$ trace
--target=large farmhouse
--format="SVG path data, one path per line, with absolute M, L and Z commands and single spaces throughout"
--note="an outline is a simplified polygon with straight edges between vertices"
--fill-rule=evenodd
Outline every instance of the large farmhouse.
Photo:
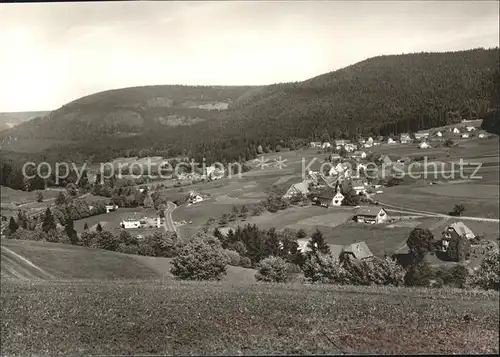
M 120 225 L 122 228 L 127 229 L 140 228 L 141 226 L 141 224 L 140 219 L 134 216 L 132 216 L 130 217 L 125 218 L 121 221 Z
M 359 260 L 363 260 L 371 258 L 374 256 L 364 241 L 356 243 L 355 243 L 348 245 L 344 247 L 340 256 L 341 259 L 349 258 L 353 258 Z
M 450 241 L 457 239 L 462 236 L 465 236 L 469 240 L 474 239 L 475 235 L 472 230 L 468 227 L 462 222 L 455 222 L 446 228 L 442 235 L 441 244 L 441 251 L 447 251 Z
M 304 196 L 308 194 L 309 192 L 308 184 L 307 180 L 302 182 L 291 185 L 289 189 L 287 191 L 283 196 L 284 197 L 282 198 L 289 199 L 295 196 Z
M 388 215 L 386 211 L 382 208 L 376 207 L 361 207 L 356 213 L 354 217 L 355 221 L 359 223 L 364 223 L 377 224 L 384 223 L 388 220 Z
M 333 206 L 341 206 L 343 199 L 344 201 L 344 196 L 341 192 L 337 191 L 333 197 L 330 193 L 330 195 L 327 194 L 317 197 L 316 201 L 320 206 L 328 208 L 328 207 Z

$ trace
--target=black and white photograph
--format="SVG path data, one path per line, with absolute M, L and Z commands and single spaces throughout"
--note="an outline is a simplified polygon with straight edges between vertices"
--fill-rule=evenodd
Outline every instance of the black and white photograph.
M 0 6 L 0 192 L 1 203 L 0 352 L 1 357 L 231 355 L 499 355 L 500 256 L 500 29 L 500 1 L 340 1 L 226 1 L 160 1 L 2 2 Z

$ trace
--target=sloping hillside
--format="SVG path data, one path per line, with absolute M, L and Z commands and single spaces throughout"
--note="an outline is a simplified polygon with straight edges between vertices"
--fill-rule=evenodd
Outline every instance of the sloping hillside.
M 116 136 L 128 136 L 149 131 L 162 130 L 180 126 L 187 126 L 215 118 L 235 100 L 254 87 L 194 86 L 154 86 L 136 87 L 113 90 L 98 93 L 81 98 L 67 104 L 45 116 L 36 119 L 28 124 L 17 127 L 2 133 L 3 138 L 7 135 L 22 139 L 66 139 L 76 141 L 81 141 L 109 135 Z
M 490 106 L 491 92 L 494 87 L 494 79 L 500 63 L 498 49 L 439 53 L 423 53 L 404 55 L 381 56 L 369 59 L 337 71 L 331 72 L 302 82 L 279 86 L 262 98 L 255 96 L 247 104 L 242 114 L 244 118 L 250 118 L 247 129 L 256 128 L 280 128 L 280 134 L 296 135 L 297 129 L 301 128 L 301 134 L 307 137 L 336 136 L 345 133 L 352 135 L 359 133 L 385 134 L 401 131 L 413 131 L 425 127 L 437 126 L 451 120 L 453 111 L 464 117 L 484 115 Z
M 29 112 L 6 112 L 0 113 L 0 131 L 6 130 L 22 123 L 28 121 L 37 117 L 43 116 L 51 112 L 48 111 L 31 111 Z
M 423 53 L 383 56 L 368 59 L 348 67 L 300 82 L 279 84 L 263 87 L 200 87 L 160 86 L 120 89 L 100 93 L 71 102 L 44 118 L 21 125 L 4 133 L 17 135 L 21 142 L 34 139 L 73 140 L 71 145 L 61 144 L 45 151 L 46 156 L 69 159 L 79 155 L 92 156 L 97 160 L 106 160 L 118 156 L 175 156 L 187 154 L 198 159 L 205 157 L 208 161 L 250 159 L 255 157 L 257 145 L 268 146 L 272 151 L 279 145 L 293 148 L 298 143 L 310 140 L 329 140 L 338 136 L 351 137 L 358 134 L 375 135 L 412 131 L 454 123 L 464 118 L 482 117 L 493 105 L 492 98 L 499 67 L 499 52 L 496 48 L 440 53 Z M 214 108 L 224 108 L 227 103 L 228 110 L 208 110 Z
M 52 280 L 77 279 L 103 280 L 126 279 L 157 280 L 173 281 L 175 277 L 170 273 L 171 259 L 139 256 L 63 244 L 32 241 L 5 240 L 1 241 L 2 267 L 2 277 L 6 277 L 29 280 L 34 279 Z M 229 266 L 225 281 L 232 282 L 254 282 L 255 270 Z

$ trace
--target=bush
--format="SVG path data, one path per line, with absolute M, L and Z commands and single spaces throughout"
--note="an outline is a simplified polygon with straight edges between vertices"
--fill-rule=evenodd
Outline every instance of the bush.
M 241 266 L 245 268 L 252 268 L 252 263 L 250 258 L 246 257 L 241 257 L 240 263 L 240 267 Z
M 455 205 L 452 212 L 449 214 L 455 216 L 460 216 L 464 213 L 465 209 L 465 206 L 462 204 L 455 204 Z
M 240 266 L 241 262 L 241 258 L 239 253 L 233 250 L 225 249 L 223 249 L 223 254 L 224 254 L 228 265 L 235 266 Z
M 334 284 L 344 284 L 348 283 L 348 276 L 346 270 L 343 268 L 338 259 L 333 258 L 330 254 L 323 254 L 318 252 L 314 254 L 312 253 L 307 255 L 304 263 L 302 266 L 302 270 L 306 279 L 311 282 L 316 282 Z
M 292 279 L 292 274 L 291 269 L 289 265 L 286 261 L 279 257 L 272 256 L 262 260 L 258 266 L 258 270 L 255 276 L 258 281 L 283 283 L 288 282 Z
M 179 254 L 172 261 L 173 267 L 170 272 L 179 279 L 188 280 L 220 280 L 226 273 L 226 264 L 227 262 L 219 241 L 215 237 L 201 236 L 197 236 L 180 250 Z
M 500 290 L 500 280 L 499 276 L 500 270 L 500 266 L 499 262 L 500 256 L 498 251 L 489 254 L 484 258 L 479 268 L 475 273 L 472 279 L 472 285 L 482 288 L 486 290 L 492 289 L 496 290 Z
M 404 282 L 406 286 L 429 286 L 432 275 L 432 271 L 427 261 L 423 260 L 410 265 L 404 277 Z
M 159 257 L 172 257 L 176 256 L 178 251 L 181 247 L 182 243 L 174 232 L 156 232 L 151 235 L 144 237 L 143 243 L 151 247 L 152 252 L 153 252 L 152 256 Z
M 405 270 L 396 261 L 389 259 L 374 258 L 367 261 L 346 260 L 344 267 L 347 273 L 349 284 L 356 285 L 383 285 L 400 286 L 404 284 Z
M 140 240 L 137 246 L 138 254 L 144 256 L 155 256 L 155 251 L 148 243 L 143 240 Z
M 469 258 L 471 249 L 470 241 L 464 236 L 459 236 L 461 237 L 455 238 L 450 240 L 448 248 L 446 254 L 448 259 L 457 262 L 461 262 Z
M 119 252 L 127 254 L 139 254 L 139 249 L 138 245 L 127 245 L 124 243 L 120 243 L 117 250 Z

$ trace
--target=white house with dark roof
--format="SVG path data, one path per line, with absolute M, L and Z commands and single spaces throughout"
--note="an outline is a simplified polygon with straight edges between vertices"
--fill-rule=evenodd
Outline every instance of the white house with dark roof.
M 357 150 L 352 153 L 351 156 L 354 159 L 365 159 L 367 156 L 366 152 L 364 151 Z
M 354 218 L 356 222 L 360 223 L 379 224 L 384 223 L 388 220 L 388 215 L 386 211 L 382 208 L 378 207 L 360 207 L 356 212 Z
M 367 184 L 361 180 L 356 180 L 352 181 L 352 187 L 354 191 L 355 191 L 357 195 L 366 193 L 366 190 Z
M 139 228 L 141 227 L 141 223 L 139 218 L 135 216 L 130 216 L 121 220 L 120 226 L 125 229 L 130 229 Z
M 419 131 L 421 132 L 416 132 L 414 135 L 416 139 L 424 139 L 429 137 L 430 133 L 429 131 Z

